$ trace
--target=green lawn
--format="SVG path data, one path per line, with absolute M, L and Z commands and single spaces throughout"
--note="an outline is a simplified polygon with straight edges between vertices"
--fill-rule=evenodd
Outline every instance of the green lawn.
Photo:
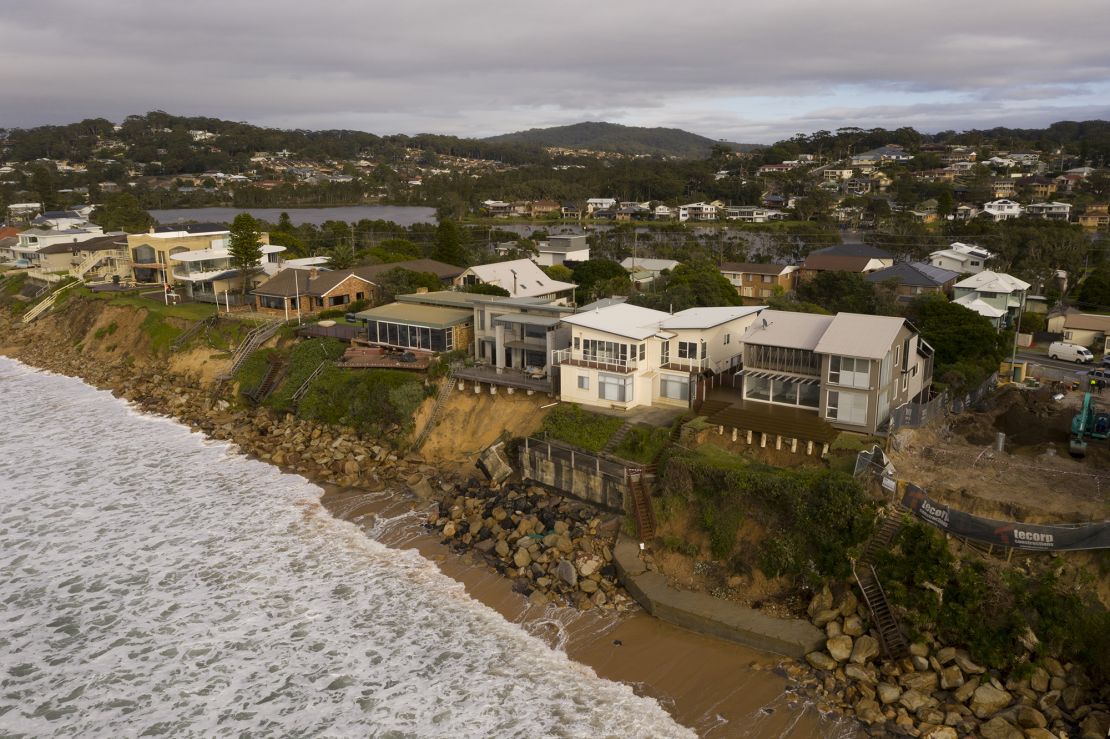
M 652 464 L 669 442 L 671 427 L 660 427 L 639 425 L 632 428 L 627 435 L 613 451 L 616 456 L 627 460 L 648 464 Z
M 609 440 L 624 423 L 621 418 L 584 411 L 578 404 L 567 403 L 556 406 L 543 420 L 542 430 L 550 438 L 563 441 L 588 451 L 599 452 Z

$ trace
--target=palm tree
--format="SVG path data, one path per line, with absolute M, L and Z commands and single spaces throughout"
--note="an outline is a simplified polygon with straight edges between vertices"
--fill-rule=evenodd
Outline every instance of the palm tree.
M 347 269 L 353 266 L 357 260 L 357 255 L 353 248 L 350 244 L 342 243 L 338 243 L 330 252 L 328 259 L 327 266 L 332 269 Z

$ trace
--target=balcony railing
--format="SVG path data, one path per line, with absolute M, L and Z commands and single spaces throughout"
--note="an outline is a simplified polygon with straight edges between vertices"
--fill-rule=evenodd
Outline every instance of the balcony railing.
M 568 349 L 552 351 L 552 364 L 566 364 L 615 372 L 632 372 L 641 367 L 642 363 L 636 358 L 623 358 L 593 353 L 585 353 L 580 350 Z
M 685 371 L 693 373 L 702 371 L 711 367 L 711 361 L 707 358 L 680 358 L 672 356 L 661 364 L 661 369 Z

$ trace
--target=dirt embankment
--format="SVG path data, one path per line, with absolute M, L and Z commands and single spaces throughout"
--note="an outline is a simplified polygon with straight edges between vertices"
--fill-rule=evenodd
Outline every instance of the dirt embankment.
M 436 425 L 420 450 L 421 456 L 446 467 L 471 469 L 479 453 L 506 433 L 510 436 L 523 436 L 535 432 L 549 410 L 541 407 L 555 402 L 548 396 L 539 394 L 529 396 L 522 392 L 509 395 L 503 388 L 495 395 L 491 395 L 486 385 L 476 394 L 468 383 L 464 390 L 455 389 L 444 408 Z M 435 397 L 427 399 L 418 412 L 415 421 L 415 429 L 424 429 L 435 402 Z

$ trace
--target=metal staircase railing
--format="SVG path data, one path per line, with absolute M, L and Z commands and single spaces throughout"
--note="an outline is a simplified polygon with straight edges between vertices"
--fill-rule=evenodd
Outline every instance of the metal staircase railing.
M 320 363 L 291 396 L 291 404 L 296 407 L 307 392 L 310 386 L 315 380 L 325 369 L 329 365 L 334 363 L 331 359 L 326 359 L 320 362 Z
M 279 330 L 284 322 L 280 320 L 273 320 L 251 330 L 240 344 L 233 354 L 231 367 L 217 379 L 230 379 L 252 353 Z
M 903 514 L 908 510 L 898 502 L 888 512 L 875 534 L 871 538 L 857 562 L 852 565 L 853 575 L 866 603 L 880 637 L 880 641 L 884 654 L 890 658 L 899 658 L 908 654 L 908 642 L 891 608 L 873 565 L 875 557 L 880 553 L 888 550 L 903 525 Z
M 130 261 L 130 257 L 127 251 L 123 250 L 106 250 L 98 252 L 93 252 L 79 264 L 73 267 L 69 271 L 70 275 L 78 279 L 83 280 L 86 273 L 93 269 L 101 262 L 107 259 L 114 259 L 122 261 Z
M 651 498 L 644 478 L 652 468 L 642 468 L 628 470 L 628 488 L 640 541 L 649 544 L 655 539 L 656 523 Z
M 219 319 L 219 314 L 217 313 L 211 316 L 193 324 L 175 339 L 170 346 L 171 351 L 176 352 L 201 331 L 215 324 Z
M 32 322 L 52 307 L 63 292 L 81 283 L 79 282 L 71 282 L 55 290 L 40 302 L 27 311 L 23 317 L 23 323 L 28 324 Z

